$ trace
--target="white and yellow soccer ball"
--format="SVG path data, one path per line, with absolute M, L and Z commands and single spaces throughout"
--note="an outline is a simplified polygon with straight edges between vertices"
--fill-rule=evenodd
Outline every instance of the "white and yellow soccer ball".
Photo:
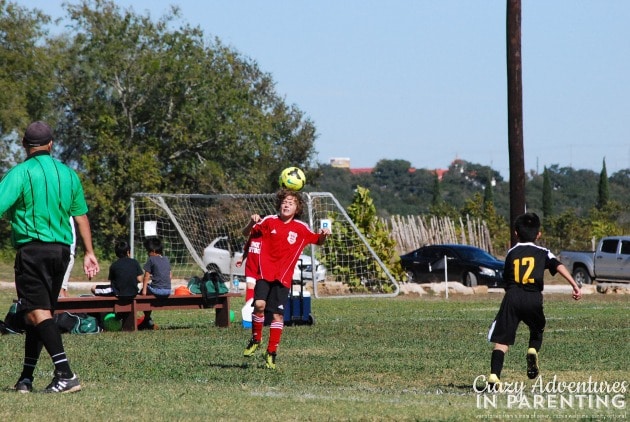
M 280 187 L 289 189 L 295 191 L 299 191 L 305 186 L 306 182 L 306 178 L 304 172 L 300 168 L 292 166 L 284 169 L 280 174 L 279 179 L 279 183 Z

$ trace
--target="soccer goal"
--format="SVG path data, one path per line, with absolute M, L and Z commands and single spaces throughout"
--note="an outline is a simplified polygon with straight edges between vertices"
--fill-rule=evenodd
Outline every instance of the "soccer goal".
M 243 247 L 246 240 L 241 233 L 252 214 L 266 215 L 275 214 L 276 194 L 218 194 L 214 195 L 194 194 L 134 193 L 130 205 L 131 220 L 130 235 L 131 255 L 143 263 L 148 256 L 142 244 L 147 237 L 158 236 L 164 241 L 164 254 L 170 259 L 174 279 L 187 280 L 208 270 L 218 271 L 226 282 L 244 276 L 244 265 L 236 265 L 242 259 Z M 332 194 L 315 192 L 302 194 L 306 204 L 302 219 L 316 231 L 322 226 L 331 227 L 332 233 L 323 246 L 307 246 L 299 260 L 294 273 L 294 284 L 302 283 L 312 290 L 315 297 L 375 296 L 396 296 L 399 291 L 398 283 Z

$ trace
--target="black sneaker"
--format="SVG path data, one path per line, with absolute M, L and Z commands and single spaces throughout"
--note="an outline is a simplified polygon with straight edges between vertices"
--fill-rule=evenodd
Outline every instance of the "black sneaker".
M 539 373 L 538 356 L 537 352 L 535 348 L 529 348 L 527 352 L 526 358 L 527 364 L 527 375 L 529 379 L 533 379 L 537 377 Z
M 20 393 L 28 393 L 32 392 L 33 387 L 32 386 L 32 380 L 31 380 L 27 378 L 23 378 L 25 379 L 20 379 L 15 385 L 13 388 L 16 391 Z
M 55 372 L 55 375 L 51 383 L 45 388 L 44 393 L 67 393 L 76 392 L 81 390 L 81 386 L 78 378 L 75 373 L 71 378 L 65 378 L 61 377 L 59 373 Z

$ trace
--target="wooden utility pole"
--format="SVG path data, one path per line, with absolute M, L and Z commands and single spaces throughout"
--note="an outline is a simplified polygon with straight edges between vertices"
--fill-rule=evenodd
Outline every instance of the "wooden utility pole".
M 510 228 L 512 245 L 516 244 L 516 237 L 513 228 L 516 217 L 526 211 L 525 195 L 525 178 L 523 134 L 522 85 L 521 29 L 521 0 L 507 0 L 506 28 L 507 42 L 507 74 L 508 96 L 508 142 L 510 174 Z

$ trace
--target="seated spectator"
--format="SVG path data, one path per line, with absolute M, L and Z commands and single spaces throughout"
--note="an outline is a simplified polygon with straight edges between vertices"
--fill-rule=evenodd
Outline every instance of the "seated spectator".
M 148 253 L 148 258 L 144 266 L 144 277 L 142 281 L 141 295 L 152 294 L 159 297 L 168 297 L 171 293 L 171 285 L 172 273 L 169 259 L 163 255 L 163 245 L 161 240 L 157 237 L 150 237 L 145 240 L 145 248 Z M 151 317 L 152 311 L 144 311 L 144 320 L 138 325 L 138 329 L 158 329 Z
M 118 259 L 110 266 L 108 278 L 110 285 L 97 285 L 92 288 L 92 293 L 96 295 L 124 297 L 135 297 L 138 293 L 138 283 L 142 283 L 143 271 L 138 261 L 130 257 L 130 245 L 125 241 L 119 241 L 115 248 L 115 252 Z

